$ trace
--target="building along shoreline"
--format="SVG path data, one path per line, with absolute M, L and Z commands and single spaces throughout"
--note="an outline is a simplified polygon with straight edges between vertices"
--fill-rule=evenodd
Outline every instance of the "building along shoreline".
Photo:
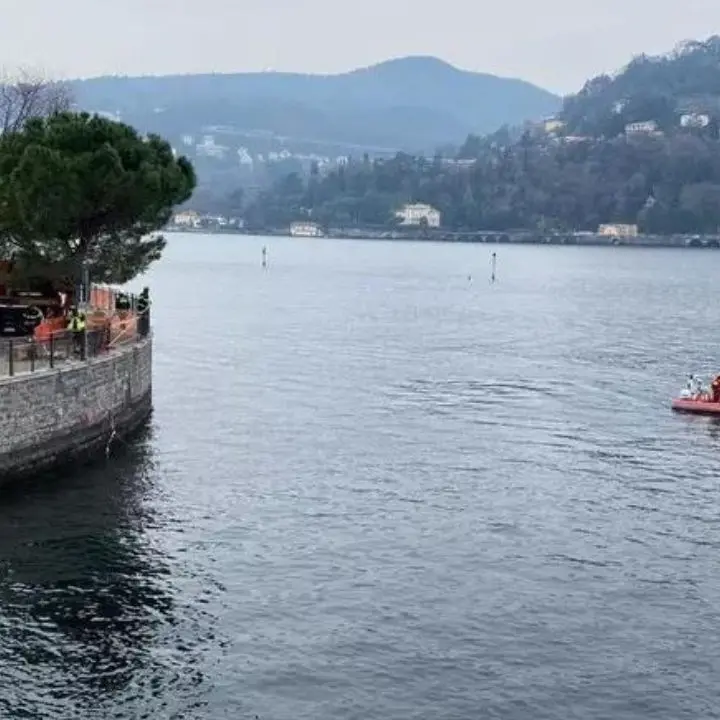
M 232 230 L 226 229 L 219 230 L 195 228 L 167 228 L 166 233 L 214 234 L 246 236 L 291 237 L 299 240 L 312 237 L 324 237 L 330 239 L 348 239 L 416 242 L 436 242 L 490 244 L 515 244 L 634 247 L 661 248 L 720 248 L 720 235 L 639 235 L 626 237 L 605 235 L 598 233 L 541 233 L 529 231 L 502 232 L 490 231 L 463 232 L 428 229 L 418 229 L 328 228 L 317 234 L 299 235 L 288 228 L 277 228 Z

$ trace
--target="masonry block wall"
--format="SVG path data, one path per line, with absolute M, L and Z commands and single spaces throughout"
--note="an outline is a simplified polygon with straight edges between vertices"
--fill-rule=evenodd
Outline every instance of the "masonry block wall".
M 121 436 L 133 430 L 145 420 L 151 409 L 152 367 L 152 339 L 148 338 L 138 343 L 118 348 L 107 355 L 84 363 L 73 363 L 50 370 L 0 380 L 0 483 L 51 468 L 77 456 L 105 449 L 113 432 Z

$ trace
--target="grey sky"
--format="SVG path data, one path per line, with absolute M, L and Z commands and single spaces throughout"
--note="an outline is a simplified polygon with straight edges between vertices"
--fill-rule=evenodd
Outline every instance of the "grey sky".
M 120 74 L 261 70 L 266 68 L 314 72 L 336 72 L 407 54 L 435 55 L 463 68 L 526 79 L 560 93 L 576 90 L 586 77 L 617 68 L 638 52 L 658 53 L 671 49 L 680 39 L 702 39 L 720 31 L 720 0 L 432 0 L 123 0 L 1 0 L 3 15 L 0 27 L 0 63 L 5 69 L 28 64 L 62 77 Z

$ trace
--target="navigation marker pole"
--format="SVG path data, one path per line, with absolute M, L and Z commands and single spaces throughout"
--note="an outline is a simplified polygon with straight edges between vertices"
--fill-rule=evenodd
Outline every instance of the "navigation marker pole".
M 495 283 L 496 279 L 496 252 L 493 252 L 491 258 L 491 283 Z

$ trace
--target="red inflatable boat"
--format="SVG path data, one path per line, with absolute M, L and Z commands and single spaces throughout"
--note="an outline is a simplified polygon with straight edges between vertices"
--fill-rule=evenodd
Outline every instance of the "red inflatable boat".
M 672 400 L 671 406 L 674 411 L 706 415 L 720 416 L 720 402 L 714 402 L 710 399 L 678 398 Z

